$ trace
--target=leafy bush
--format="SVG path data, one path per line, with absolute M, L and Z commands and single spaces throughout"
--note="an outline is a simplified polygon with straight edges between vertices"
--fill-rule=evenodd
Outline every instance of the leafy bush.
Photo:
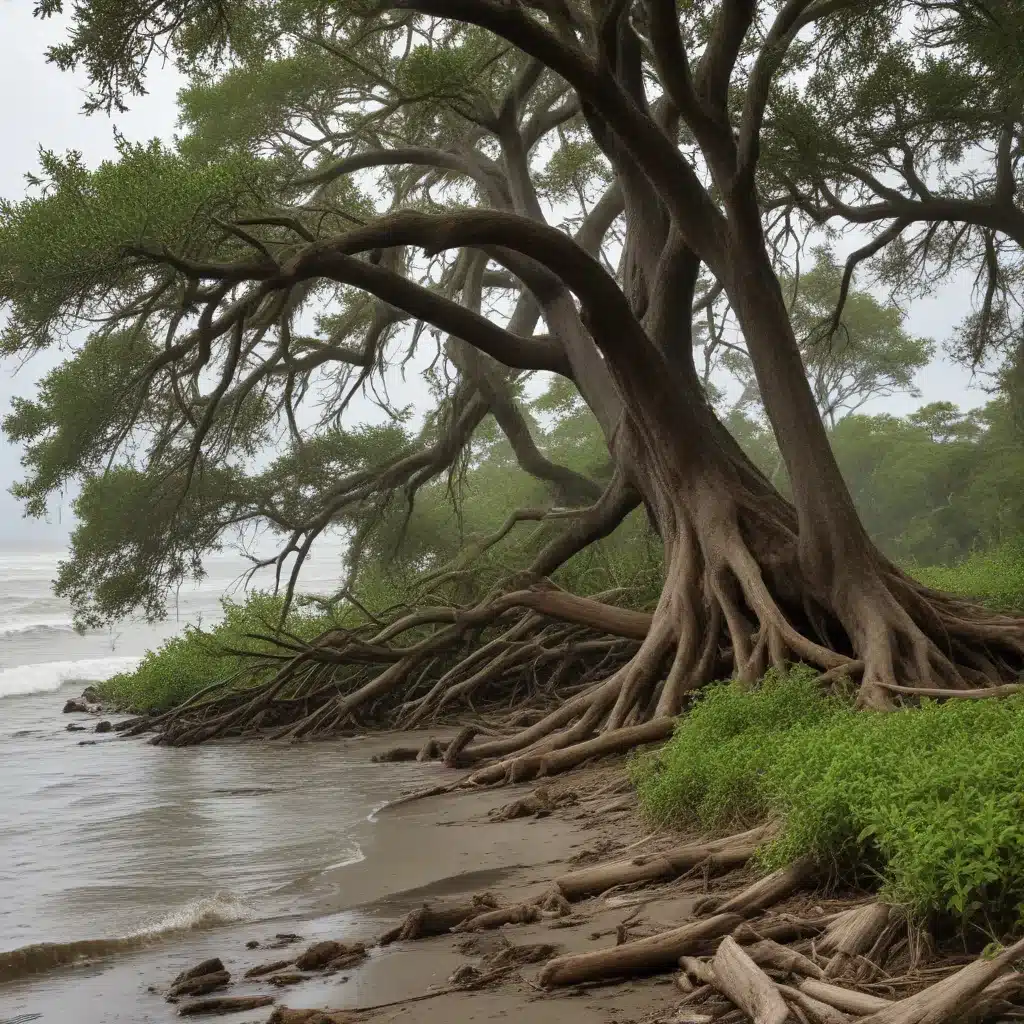
M 865 880 L 865 870 L 878 876 L 882 898 L 907 907 L 918 917 L 943 917 L 988 929 L 1021 924 L 1024 905 L 1024 781 L 1020 769 L 1024 752 L 1024 695 L 1001 701 L 955 701 L 885 714 L 854 711 L 850 702 L 818 693 L 810 671 L 799 667 L 786 675 L 770 674 L 749 693 L 730 683 L 711 688 L 682 720 L 673 739 L 659 752 L 636 761 L 633 768 L 644 813 L 657 824 L 698 824 L 711 830 L 766 820 L 780 821 L 780 833 L 758 853 L 762 865 L 769 870 L 808 854 L 837 878 Z
M 149 650 L 136 670 L 114 676 L 99 686 L 102 700 L 122 709 L 137 711 L 162 711 L 176 706 L 220 680 L 237 679 L 239 685 L 252 685 L 264 678 L 271 669 L 253 673 L 257 655 L 272 650 L 271 642 L 255 638 L 254 634 L 271 635 L 278 626 L 281 607 L 280 599 L 257 591 L 243 605 L 226 599 L 222 603 L 224 618 L 209 630 L 192 627 L 165 642 L 156 652 Z M 291 612 L 283 626 L 292 636 L 310 640 L 340 622 L 337 616 L 308 606 Z
M 1007 610 L 1024 610 L 1024 546 L 1019 543 L 1008 544 L 990 551 L 974 553 L 960 563 L 950 566 L 911 567 L 909 570 L 915 578 L 933 588 L 977 599 L 995 607 Z

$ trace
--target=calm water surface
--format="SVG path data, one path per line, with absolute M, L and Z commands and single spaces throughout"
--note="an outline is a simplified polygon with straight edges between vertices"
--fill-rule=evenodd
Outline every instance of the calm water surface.
M 133 665 L 145 650 L 181 627 L 181 620 L 157 628 L 130 624 L 111 634 L 79 636 L 71 630 L 67 610 L 46 592 L 56 557 L 0 554 L 0 579 L 8 582 L 0 597 L 0 1021 L 15 1004 L 4 996 L 26 971 L 52 971 L 73 986 L 75 973 L 60 965 L 88 950 L 113 954 L 186 931 L 315 911 L 325 900 L 323 872 L 361 857 L 354 837 L 373 810 L 416 779 L 416 766 L 391 766 L 384 772 L 356 749 L 329 744 L 274 746 L 228 744 L 180 749 L 151 746 L 143 741 L 65 730 L 70 719 L 92 727 L 95 719 L 61 714 L 63 698 L 80 692 L 84 680 L 100 678 Z M 217 615 L 219 597 L 243 566 L 224 559 L 204 586 L 181 596 L 182 619 L 208 622 Z M 337 564 L 327 559 L 321 567 L 325 591 Z

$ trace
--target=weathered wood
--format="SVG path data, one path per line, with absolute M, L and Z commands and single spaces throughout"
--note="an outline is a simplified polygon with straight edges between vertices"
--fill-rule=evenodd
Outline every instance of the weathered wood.
M 385 946 L 395 941 L 408 941 L 430 937 L 447 933 L 457 925 L 468 919 L 479 915 L 485 911 L 497 908 L 497 901 L 490 893 L 476 895 L 470 900 L 464 900 L 447 904 L 426 904 L 407 915 L 401 923 L 384 934 L 379 940 L 380 945 Z
M 801 858 L 789 865 L 766 876 L 730 898 L 716 908 L 716 914 L 737 913 L 749 916 L 762 910 L 784 899 L 803 886 L 814 876 L 814 863 L 808 858 Z
M 621 885 L 631 885 L 672 879 L 713 858 L 715 866 L 723 870 L 740 867 L 748 861 L 766 834 L 766 829 L 759 828 L 724 839 L 705 843 L 687 844 L 649 856 L 602 864 L 568 873 L 556 879 L 555 883 L 566 898 L 574 902 Z
M 678 963 L 680 957 L 692 952 L 702 943 L 728 934 L 742 920 L 738 915 L 724 914 L 690 923 L 655 936 L 624 943 L 615 947 L 586 953 L 565 955 L 554 959 L 547 964 L 540 975 L 539 981 L 542 987 L 555 987 L 670 970 Z
M 1005 971 L 1013 963 L 1024 957 L 1024 938 L 990 959 L 979 958 L 943 980 L 864 1019 L 863 1024 L 944 1024 L 958 1014 L 964 1006 L 968 1005 Z
M 802 976 L 820 979 L 824 978 L 824 972 L 812 960 L 793 949 L 768 939 L 763 939 L 746 947 L 747 955 L 759 966 L 773 968 Z
M 848 1024 L 850 1017 L 828 1004 L 815 999 L 798 989 L 785 985 L 779 985 L 779 991 L 790 1005 L 798 1007 L 813 1024 Z
M 876 1013 L 895 1004 L 892 1000 L 848 989 L 814 979 L 807 979 L 799 983 L 798 988 L 812 998 L 826 1003 L 842 1011 L 862 1016 Z
M 520 924 L 536 922 L 541 919 L 542 913 L 540 906 L 536 905 L 516 905 L 486 912 L 470 918 L 451 928 L 452 933 L 470 932 L 494 929 L 507 924 Z
M 757 1024 L 786 1024 L 789 1017 L 789 1008 L 775 984 L 754 962 L 734 939 L 727 935 L 719 945 L 711 965 L 714 986 Z
M 832 954 L 832 959 L 825 971 L 826 977 L 838 977 L 853 962 L 872 948 L 887 926 L 890 918 L 891 909 L 887 904 L 871 903 L 853 909 L 844 914 L 830 925 L 817 944 L 818 952 L 825 955 Z

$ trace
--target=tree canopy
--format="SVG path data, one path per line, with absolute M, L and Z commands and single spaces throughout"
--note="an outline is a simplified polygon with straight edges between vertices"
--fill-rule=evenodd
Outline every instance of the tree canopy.
M 865 705 L 890 706 L 892 686 L 984 686 L 1015 674 L 1024 654 L 1022 623 L 915 585 L 873 543 L 829 440 L 863 421 L 841 416 L 869 397 L 910 389 L 931 343 L 906 335 L 898 310 L 851 285 L 861 262 L 899 293 L 919 293 L 958 267 L 972 267 L 985 283 L 962 345 L 972 360 L 1011 342 L 1012 284 L 1019 269 L 1021 114 L 1015 7 L 1006 1 L 773 0 L 385 0 L 139 3 L 82 0 L 53 62 L 89 73 L 88 110 L 117 110 L 143 91 L 153 55 L 167 53 L 190 79 L 180 98 L 182 135 L 171 144 L 121 145 L 116 159 L 90 171 L 76 154 L 46 154 L 33 194 L 0 210 L 0 298 L 9 311 L 3 351 L 28 354 L 88 331 L 89 340 L 7 419 L 7 434 L 25 444 L 27 477 L 17 488 L 32 512 L 71 477 L 85 480 L 72 552 L 57 583 L 88 624 L 140 608 L 159 615 L 164 595 L 234 528 L 261 526 L 276 532 L 291 594 L 305 553 L 326 529 L 350 537 L 348 592 L 365 554 L 399 550 L 422 490 L 442 483 L 456 499 L 471 473 L 488 470 L 498 442 L 544 496 L 537 506 L 506 515 L 542 521 L 542 540 L 523 563 L 466 590 L 466 565 L 445 576 L 444 601 L 475 608 L 318 715 L 341 722 L 436 659 L 437 645 L 517 608 L 643 641 L 526 740 L 564 744 L 678 711 L 685 694 L 726 670 L 747 679 L 794 660 L 859 677 Z M 542 582 L 642 505 L 663 549 L 662 593 L 645 626 L 600 601 L 580 602 Z M 717 349 L 764 411 L 763 427 L 717 408 L 707 368 Z M 809 230 L 835 221 L 878 231 L 841 269 L 827 250 L 801 269 Z M 431 402 L 418 410 L 392 408 L 386 385 L 408 368 L 420 373 Z M 352 424 L 353 395 L 372 395 L 384 424 Z M 778 452 L 778 473 L 756 455 L 752 441 Z M 531 406 L 538 374 L 550 375 L 543 404 Z M 561 417 L 548 445 L 536 417 Z M 40 15 L 59 13 L 60 0 L 43 0 Z

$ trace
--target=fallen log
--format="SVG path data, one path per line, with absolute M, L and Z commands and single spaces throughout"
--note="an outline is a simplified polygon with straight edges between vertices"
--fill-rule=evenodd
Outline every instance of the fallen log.
M 754 962 L 731 936 L 726 936 L 719 945 L 711 965 L 713 979 L 712 984 L 757 1024 L 785 1024 L 789 1018 L 789 1008 L 775 984 Z
M 828 1004 L 815 999 L 798 989 L 785 985 L 778 985 L 779 990 L 788 1004 L 798 1007 L 813 1024 L 848 1024 L 850 1017 Z
M 1011 1009 L 1019 1008 L 1021 998 L 1024 994 L 1024 973 L 1012 971 L 998 978 L 984 989 L 982 993 L 961 1009 L 959 1018 L 965 1024 L 975 1024 L 1004 1014 Z
M 803 886 L 814 876 L 815 864 L 808 858 L 801 858 L 791 864 L 760 879 L 715 908 L 716 914 L 736 913 L 749 916 L 781 901 Z
M 882 1011 L 894 1004 L 892 1000 L 848 989 L 814 979 L 807 979 L 799 983 L 798 988 L 807 995 L 815 999 L 828 1004 L 843 1012 L 864 1016 Z
M 973 1001 L 1013 963 L 1024 957 L 1024 938 L 990 959 L 980 958 L 968 964 L 952 975 L 914 995 L 899 1001 L 863 1019 L 863 1024 L 941 1024 L 952 1019 L 967 1004 Z
M 384 934 L 379 940 L 379 945 L 385 946 L 395 941 L 409 941 L 444 934 L 467 919 L 480 915 L 483 911 L 497 909 L 498 903 L 493 895 L 486 893 L 474 896 L 471 900 L 448 904 L 427 904 L 409 913 L 401 923 Z
M 661 741 L 670 737 L 675 730 L 675 719 L 666 717 L 653 719 L 640 725 L 611 730 L 590 740 L 540 755 L 537 773 L 540 777 L 548 777 L 565 772 L 591 759 L 624 753 L 636 747 Z
M 295 961 L 292 958 L 287 960 L 281 960 L 256 966 L 246 971 L 244 975 L 245 978 L 254 978 L 259 977 L 282 970 L 293 965 Z
M 760 828 L 709 843 L 688 844 L 650 856 L 598 865 L 572 872 L 555 879 L 555 883 L 564 896 L 572 902 L 624 885 L 631 885 L 672 879 L 708 861 L 721 870 L 728 870 L 742 866 L 749 860 L 766 834 L 766 829 Z
M 817 952 L 824 955 L 832 954 L 832 958 L 825 971 L 826 977 L 840 977 L 851 964 L 858 962 L 860 957 L 872 949 L 888 925 L 892 909 L 887 904 L 871 903 L 864 906 L 854 908 L 842 915 L 827 928 L 817 945 Z
M 768 939 L 762 939 L 746 948 L 747 955 L 759 966 L 771 968 L 820 980 L 824 977 L 824 972 L 812 960 L 793 949 Z
M 703 942 L 719 938 L 729 933 L 742 919 L 736 914 L 724 914 L 687 924 L 654 936 L 587 953 L 565 955 L 551 960 L 540 973 L 539 982 L 542 987 L 548 988 L 670 970 L 678 963 L 679 958 L 691 952 Z
M 494 929 L 507 924 L 519 924 L 532 923 L 541 919 L 542 913 L 540 906 L 536 905 L 516 905 L 486 912 L 463 921 L 449 930 L 453 933 L 460 933 Z
M 765 939 L 781 943 L 819 935 L 827 926 L 828 920 L 819 920 L 803 919 L 788 915 L 782 915 L 772 918 L 760 919 L 743 923 L 731 934 L 742 945 L 752 944 Z

